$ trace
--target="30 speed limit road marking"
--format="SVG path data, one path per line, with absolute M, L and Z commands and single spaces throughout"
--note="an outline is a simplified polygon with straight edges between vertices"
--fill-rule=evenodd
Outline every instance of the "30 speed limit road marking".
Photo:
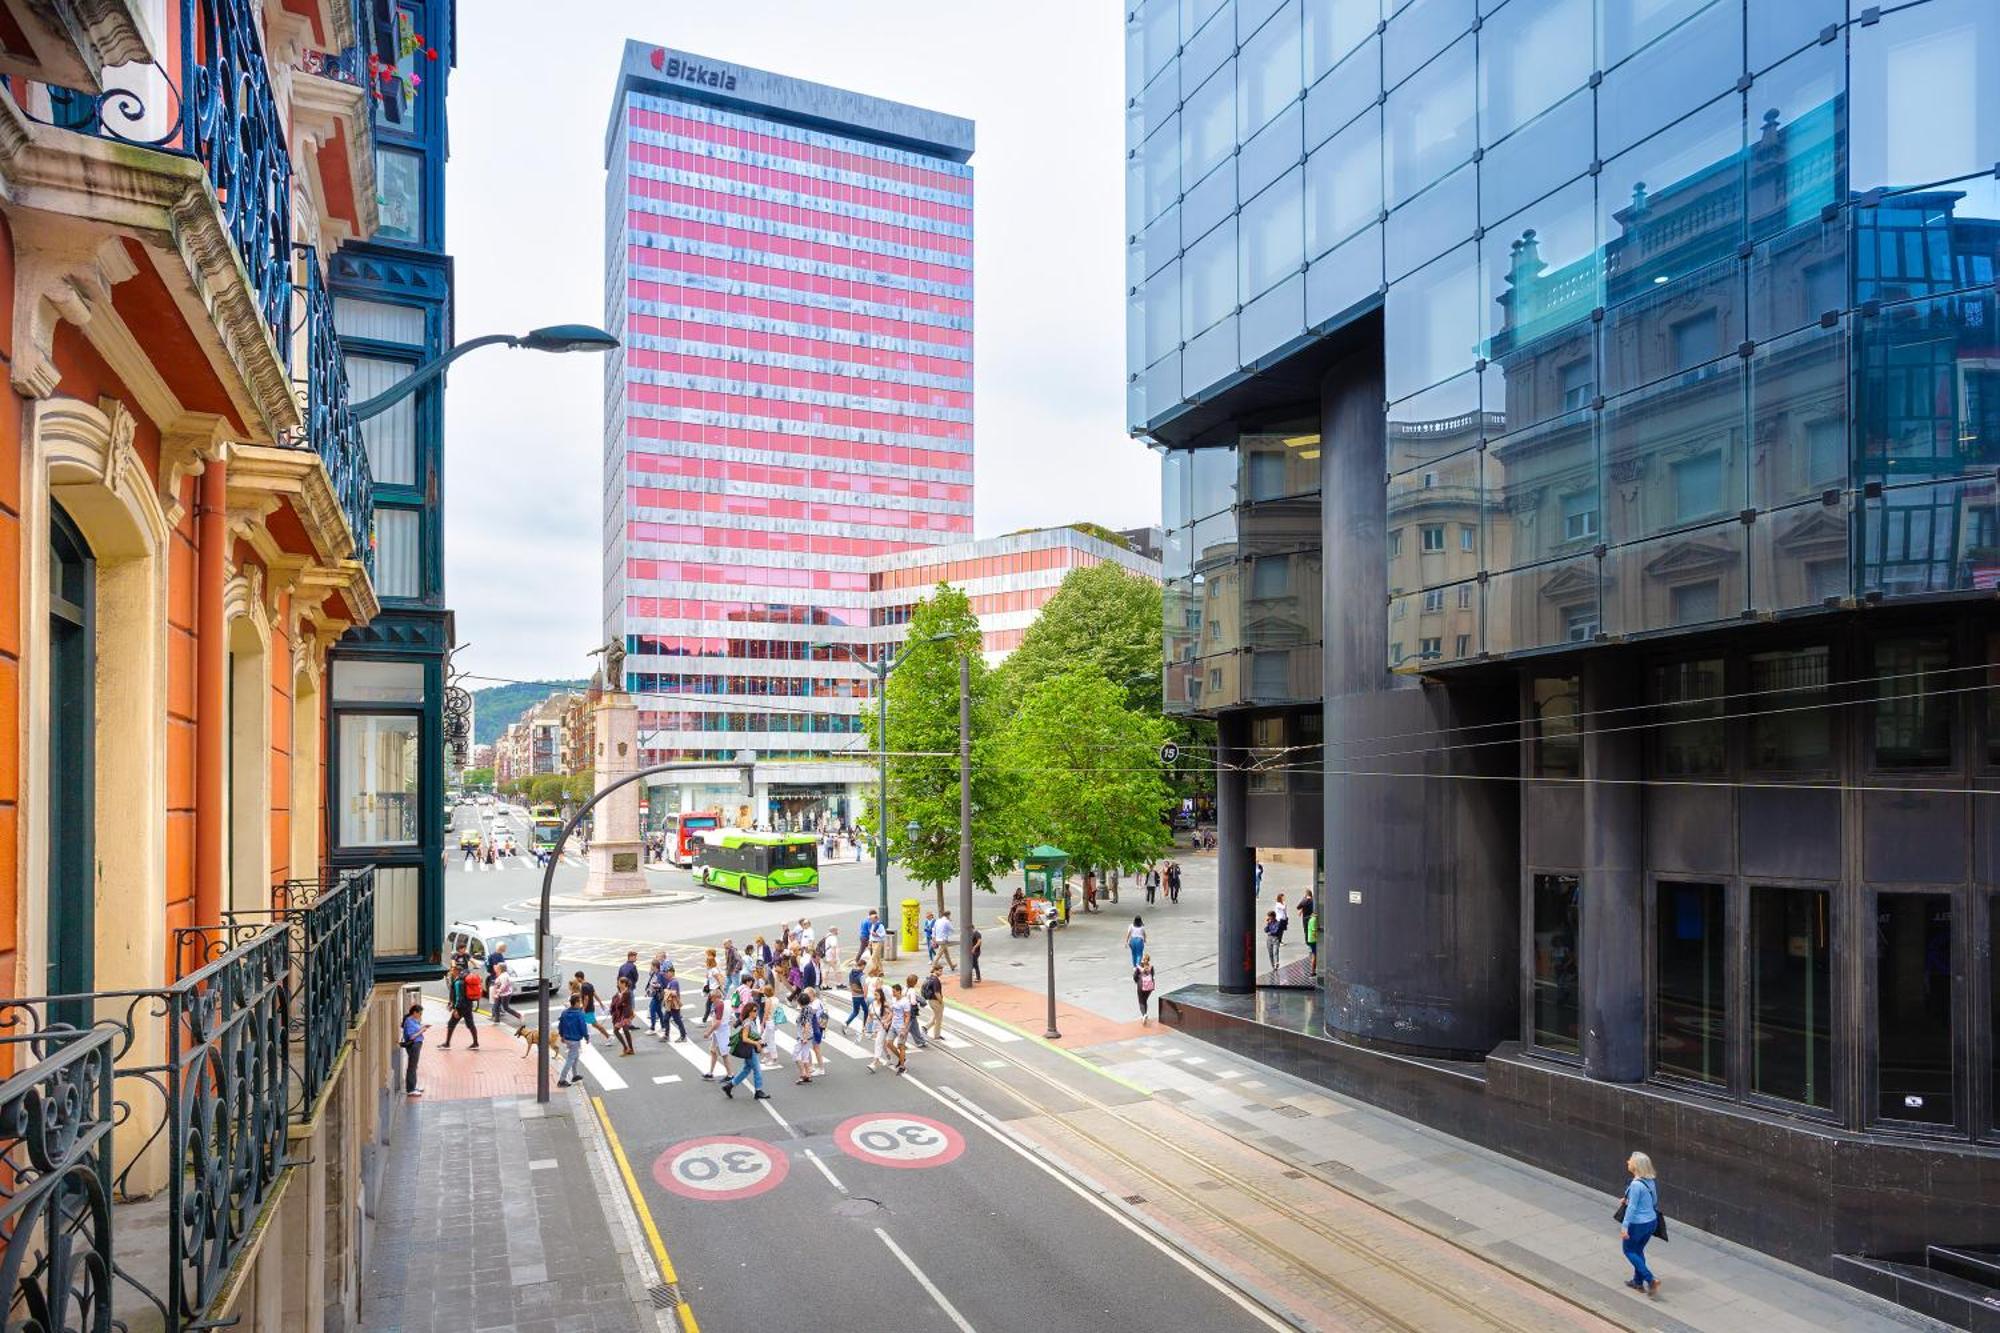
M 789 1159 L 781 1148 L 754 1138 L 721 1136 L 688 1140 L 668 1148 L 653 1162 L 652 1175 L 660 1186 L 683 1197 L 703 1201 L 731 1201 L 753 1197 L 775 1188 L 789 1172 Z
M 922 1168 L 944 1165 L 958 1158 L 967 1146 L 961 1133 L 940 1121 L 904 1113 L 870 1113 L 849 1118 L 835 1130 L 835 1142 L 844 1152 L 863 1161 L 898 1168 Z

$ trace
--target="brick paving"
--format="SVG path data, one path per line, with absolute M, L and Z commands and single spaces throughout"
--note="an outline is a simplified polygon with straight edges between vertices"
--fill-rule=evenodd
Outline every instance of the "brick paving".
M 425 1021 L 430 1025 L 417 1073 L 425 1095 L 414 1102 L 533 1096 L 535 1089 L 535 1067 L 532 1057 L 523 1058 L 527 1047 L 514 1033 L 512 1025 L 492 1023 L 483 1007 L 478 1010 L 480 1049 L 473 1050 L 461 1026 L 450 1049 L 443 1045 L 447 1012 L 443 1002 L 425 996 Z
M 608 1215 L 610 1182 L 600 1171 L 575 1117 L 591 1115 L 588 1101 L 565 1097 L 545 1109 L 520 1095 L 412 1098 L 391 1149 L 365 1283 L 362 1329 L 418 1333 L 558 1333 L 652 1333 L 661 1327 L 624 1243 Z M 444 1053 L 464 1062 L 495 1060 L 533 1068 L 528 1062 L 466 1051 Z M 463 1087 L 489 1076 L 483 1068 L 465 1075 L 449 1074 L 443 1086 Z
M 946 1026 L 950 1025 L 950 1006 L 963 1006 L 1010 1024 L 1036 1037 L 1046 1031 L 1047 1005 L 1045 994 L 1000 981 L 985 980 L 968 992 L 959 989 L 954 978 L 947 992 Z M 1137 1020 L 1119 1022 L 1059 999 L 1057 1005 L 1058 1027 L 1068 1048 L 1130 1039 L 1146 1031 Z

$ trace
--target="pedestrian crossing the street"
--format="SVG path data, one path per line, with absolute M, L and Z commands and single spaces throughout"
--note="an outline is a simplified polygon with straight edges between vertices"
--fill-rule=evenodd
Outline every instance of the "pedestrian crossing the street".
M 581 1058 L 582 1071 L 600 1091 L 618 1091 L 631 1086 L 593 1040 L 585 1045 Z M 661 1042 L 635 1029 L 634 1039 L 640 1053 L 660 1044 L 680 1057 L 699 1074 L 709 1072 L 709 1044 L 699 1039 Z M 763 1052 L 762 1066 L 765 1073 L 778 1073 L 790 1067 L 790 1058 L 796 1055 L 799 1039 L 793 1027 L 794 1020 L 770 1029 L 770 1046 Z M 850 1060 L 865 1061 L 871 1058 L 870 1048 L 835 1031 L 832 1023 L 822 1037 L 824 1047 Z M 948 1030 L 952 1024 L 968 1020 L 962 1007 L 947 1011 L 946 1031 L 932 1040 L 952 1050 L 972 1049 L 972 1043 Z M 979 1020 L 976 1027 L 1004 1034 L 1007 1040 L 1019 1041 L 1018 1035 Z M 654 1084 L 681 1081 L 679 1076 L 652 1076 Z

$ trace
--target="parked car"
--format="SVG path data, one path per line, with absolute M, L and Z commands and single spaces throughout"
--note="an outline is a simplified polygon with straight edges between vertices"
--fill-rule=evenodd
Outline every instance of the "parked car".
M 515 978 L 517 994 L 533 997 L 546 983 L 534 946 L 534 933 L 531 925 L 505 919 L 484 919 L 454 922 L 448 929 L 445 940 L 445 951 L 447 958 L 463 947 L 481 967 L 490 950 L 504 941 L 509 973 Z M 556 937 L 551 937 L 552 946 L 560 942 Z

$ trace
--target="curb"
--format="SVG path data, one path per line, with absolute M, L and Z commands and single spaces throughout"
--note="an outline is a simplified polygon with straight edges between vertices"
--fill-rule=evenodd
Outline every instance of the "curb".
M 627 1291 L 642 1328 L 651 1314 L 653 1325 L 665 1333 L 691 1333 L 696 1328 L 691 1311 L 682 1298 L 677 1278 L 661 1273 L 624 1178 L 624 1172 L 599 1119 L 606 1114 L 596 1099 L 586 1094 L 564 1109 L 574 1121 L 591 1161 L 598 1196 L 617 1232 L 626 1242 L 623 1266 Z

